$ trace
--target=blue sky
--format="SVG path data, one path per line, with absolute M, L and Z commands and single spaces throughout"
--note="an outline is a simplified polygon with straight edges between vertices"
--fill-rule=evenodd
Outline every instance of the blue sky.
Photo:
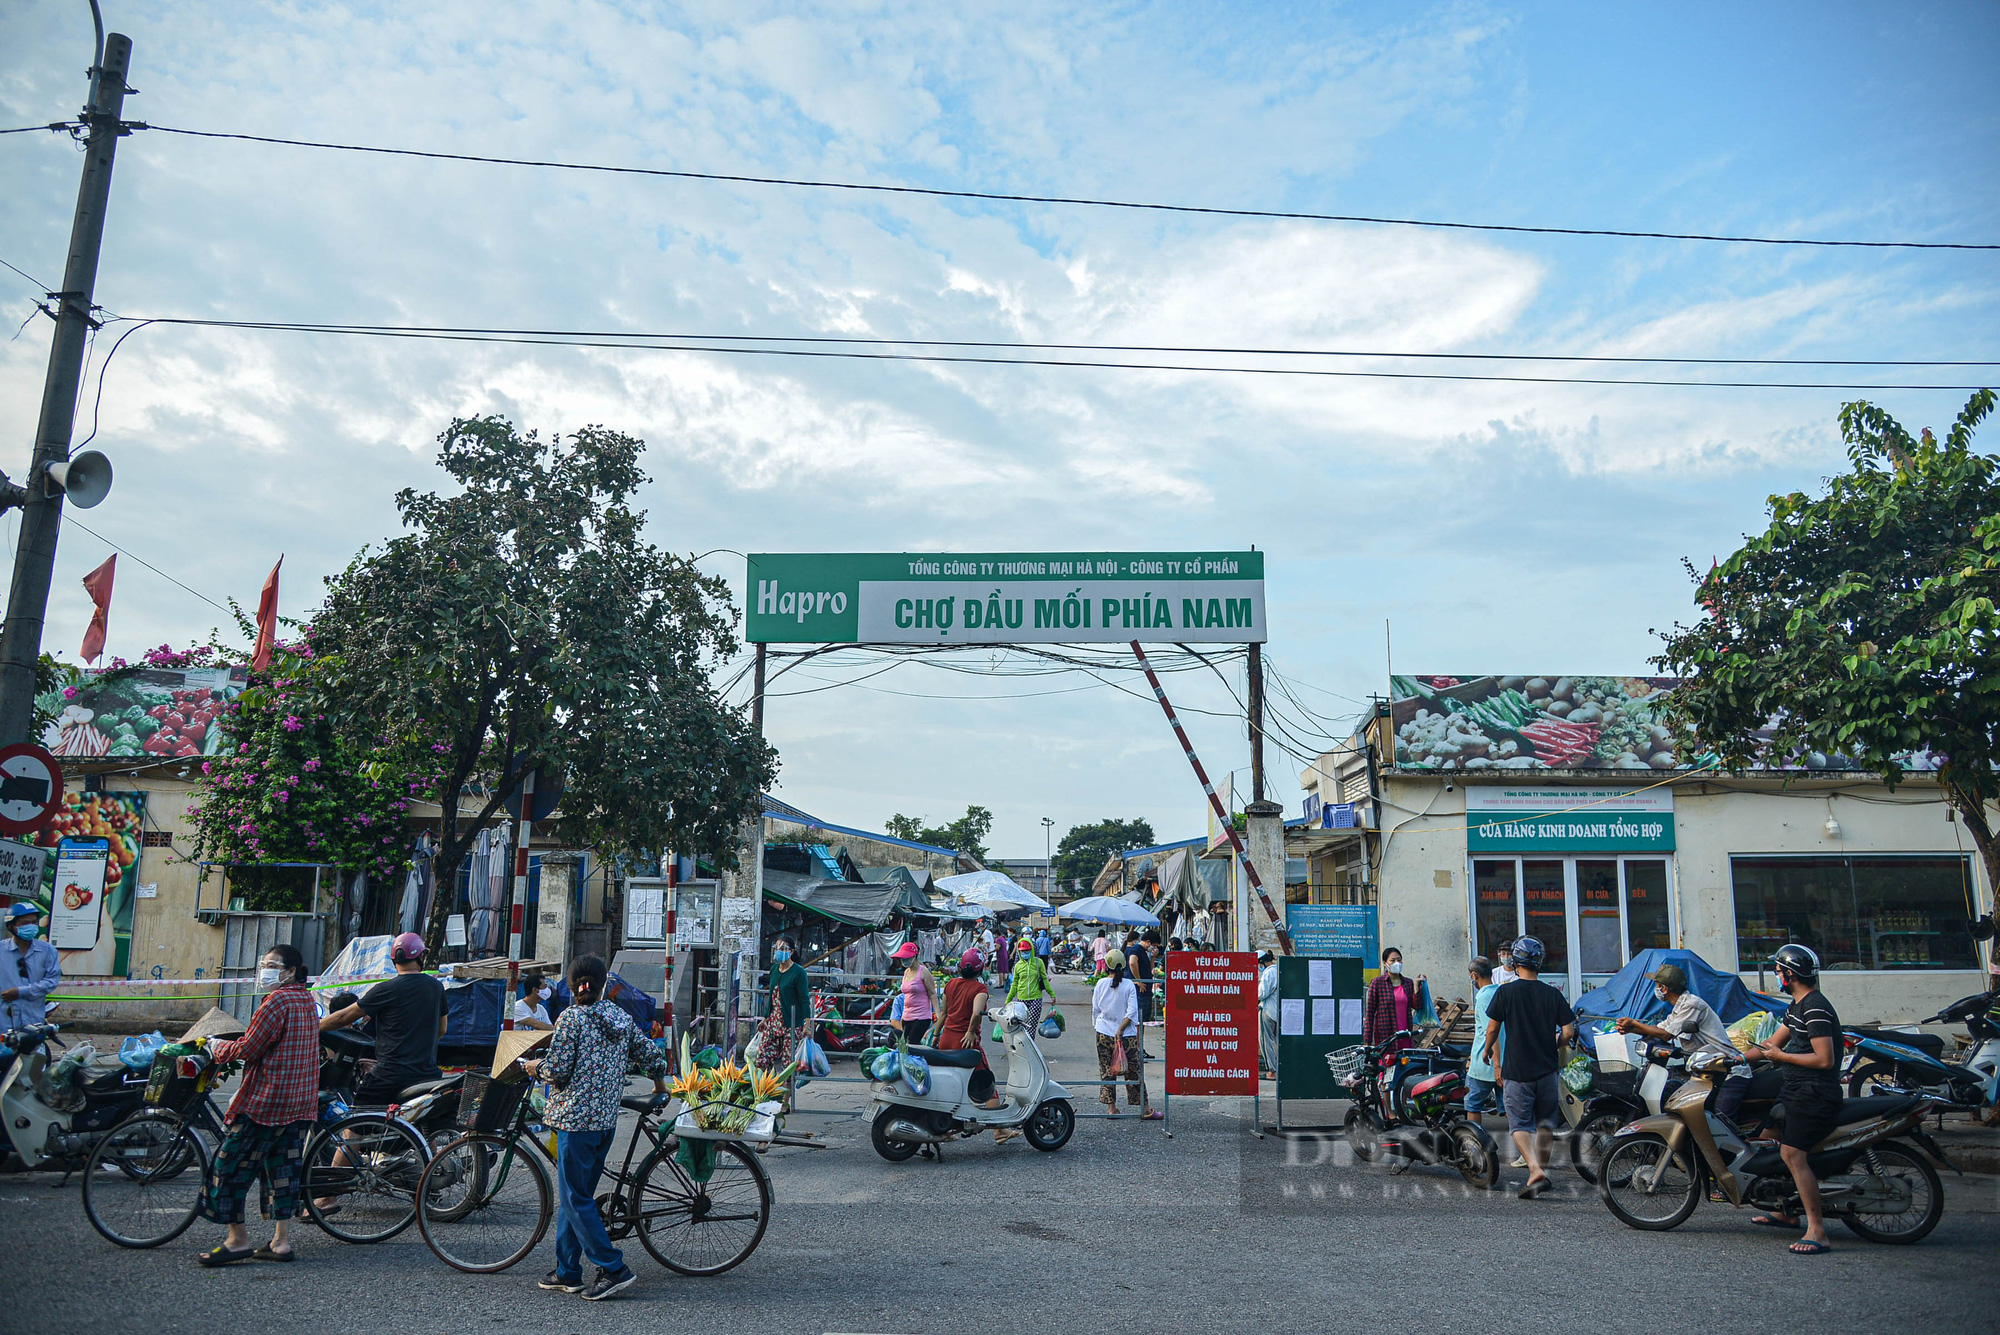
M 2000 98 L 1986 65 L 2000 20 L 1992 5 L 1409 6 L 121 4 L 106 19 L 136 40 L 133 115 L 160 125 L 704 170 L 1541 225 L 1985 242 L 2000 238 Z M 1758 523 L 1763 499 L 1839 467 L 1838 392 L 1334 381 L 401 345 L 154 328 L 133 337 L 107 373 L 98 445 L 116 460 L 118 488 L 82 521 L 210 597 L 249 600 L 282 550 L 287 615 L 307 611 L 324 576 L 392 529 L 394 490 L 433 482 L 429 443 L 451 414 L 497 411 L 548 431 L 601 421 L 647 439 L 654 537 L 680 551 L 1258 547 L 1269 553 L 1274 663 L 1315 688 L 1328 732 L 1384 679 L 1384 619 L 1400 671 L 1643 671 L 1658 628 L 1690 611 L 1682 557 L 1704 566 Z M 98 299 L 119 314 L 1452 351 L 1871 358 L 1993 356 L 2000 257 L 1436 232 L 874 197 L 411 162 L 138 134 L 121 147 Z M 1040 853 L 1040 823 L 1144 814 L 1164 839 L 1199 829 L 1199 797 L 1152 705 L 1100 688 L 1013 700 L 916 699 L 1023 690 L 913 664 L 863 686 L 771 702 L 786 799 L 844 825 L 992 806 L 1000 853 Z M 0 115 L 9 126 L 62 118 L 80 102 L 90 31 L 84 5 L 36 0 L 0 12 Z M 78 159 L 53 136 L 0 137 L 0 257 L 50 281 L 60 274 Z M 122 560 L 110 651 L 199 638 L 220 618 L 209 605 Z M 25 465 L 48 343 L 40 320 L 0 350 L 0 468 Z M 49 642 L 74 654 L 88 609 L 77 581 L 108 549 L 73 527 L 61 546 Z M 1964 395 L 1897 390 L 1870 395 L 1914 425 L 1948 422 Z M 1245 763 L 1241 726 L 1195 714 L 1195 740 L 1216 772 Z M 1778 379 L 1976 382 L 1977 374 L 1803 372 Z M 36 289 L 0 270 L 0 313 L 24 319 Z M 1222 688 L 1185 678 L 1186 705 L 1227 712 Z M 1296 810 L 1295 764 L 1271 754 L 1278 796 Z

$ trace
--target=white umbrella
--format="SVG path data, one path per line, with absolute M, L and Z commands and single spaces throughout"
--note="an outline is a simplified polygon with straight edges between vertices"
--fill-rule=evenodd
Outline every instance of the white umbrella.
M 1133 926 L 1160 926 L 1159 918 L 1134 904 L 1108 896 L 1091 896 L 1061 906 L 1057 911 L 1059 917 L 1088 922 Z
M 936 887 L 952 895 L 961 902 L 1013 909 L 1047 910 L 1050 904 L 1002 874 L 989 869 L 942 878 L 935 882 Z

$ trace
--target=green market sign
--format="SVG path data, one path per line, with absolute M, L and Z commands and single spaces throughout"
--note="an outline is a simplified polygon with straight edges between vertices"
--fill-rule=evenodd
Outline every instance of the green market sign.
M 1261 552 L 932 554 L 753 554 L 748 557 L 746 639 L 753 643 L 875 643 L 916 644 L 1189 642 L 1250 643 L 1268 639 Z
M 1671 851 L 1676 847 L 1672 790 L 1665 787 L 1635 792 L 1601 788 L 1473 787 L 1467 789 L 1467 846 L 1469 852 L 1557 853 Z

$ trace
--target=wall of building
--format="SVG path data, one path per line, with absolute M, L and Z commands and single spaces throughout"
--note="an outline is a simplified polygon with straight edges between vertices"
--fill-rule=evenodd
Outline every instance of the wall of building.
M 1675 788 L 1676 853 L 1673 858 L 1679 943 L 1722 969 L 1747 967 L 1744 981 L 1756 985 L 1756 961 L 1737 958 L 1730 856 L 1756 854 L 1971 853 L 1970 843 L 1946 815 L 1933 785 L 1913 780 L 1892 794 L 1879 784 L 1816 780 L 1689 783 Z M 1380 869 L 1380 941 L 1403 950 L 1408 972 L 1429 974 L 1436 996 L 1461 996 L 1470 943 L 1465 790 L 1460 784 L 1445 792 L 1445 778 L 1384 775 L 1385 833 Z M 1827 970 L 1822 988 L 1846 1022 L 1909 1022 L 1934 1013 L 1947 1003 L 1984 987 L 1977 971 L 1905 970 L 1882 972 Z M 1972 862 L 1978 913 L 1991 909 L 1994 897 L 1974 856 Z M 1830 813 L 1841 826 L 1837 839 L 1824 831 Z

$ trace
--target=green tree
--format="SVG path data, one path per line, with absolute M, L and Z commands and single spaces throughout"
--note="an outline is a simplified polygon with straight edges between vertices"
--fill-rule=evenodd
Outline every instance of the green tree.
M 891 816 L 885 824 L 886 832 L 894 837 L 949 848 L 968 855 L 984 864 L 989 857 L 984 841 L 992 826 L 993 816 L 989 809 L 975 804 L 968 806 L 964 815 L 948 824 L 940 826 L 925 826 L 921 815 L 910 816 L 899 813 Z
M 1839 416 L 1852 470 L 1829 480 L 1826 494 L 1773 496 L 1769 528 L 1699 580 L 1697 599 L 1708 615 L 1690 627 L 1675 626 L 1656 662 L 1686 679 L 1670 699 L 1679 720 L 1729 767 L 1789 763 L 1810 752 L 1878 774 L 1892 788 L 1904 778 L 1912 753 L 1928 752 L 1944 794 L 1972 837 L 1993 884 L 2000 883 L 2000 853 L 1988 808 L 2000 794 L 2000 458 L 1973 450 L 1973 431 L 1992 409 L 1996 395 L 1984 389 L 1973 396 L 1941 443 L 1927 428 L 1914 440 L 1889 414 L 1866 402 L 1847 403 Z
M 451 495 L 405 489 L 395 499 L 408 533 L 361 555 L 329 583 L 327 602 L 311 623 L 323 701 L 344 731 L 432 779 L 418 786 L 443 808 L 438 883 L 450 887 L 479 830 L 494 821 L 537 765 L 564 774 L 567 788 L 555 818 L 558 838 L 607 851 L 686 850 L 733 867 L 740 830 L 776 774 L 776 754 L 718 694 L 709 671 L 735 648 L 737 617 L 726 583 L 645 542 L 631 496 L 643 482 L 640 440 L 595 425 L 547 442 L 496 417 L 455 420 L 439 437 L 439 463 L 457 486 Z M 453 906 L 451 894 L 439 894 L 426 935 L 435 943 Z
M 1156 834 L 1145 819 L 1122 820 L 1107 818 L 1098 822 L 1073 826 L 1058 843 L 1054 859 L 1054 871 L 1058 887 L 1073 891 L 1075 883 L 1079 878 L 1087 888 L 1111 857 L 1130 849 L 1152 846 Z

